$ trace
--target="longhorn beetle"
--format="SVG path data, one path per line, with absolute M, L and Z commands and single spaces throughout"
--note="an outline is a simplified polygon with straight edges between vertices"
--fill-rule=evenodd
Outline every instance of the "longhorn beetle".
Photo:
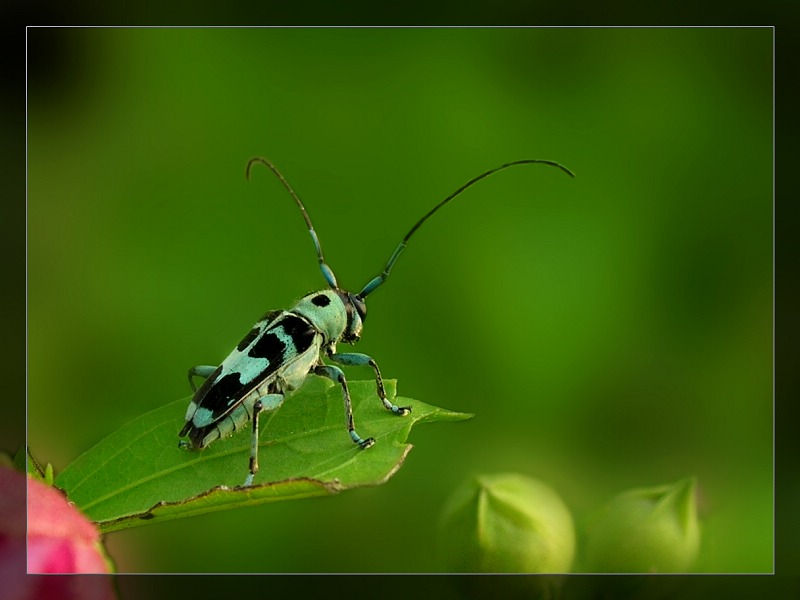
M 447 203 L 469 187 L 492 174 L 515 165 L 538 164 L 553 166 L 574 177 L 569 169 L 553 161 L 534 159 L 520 160 L 504 164 L 474 177 L 440 202 L 414 224 L 391 255 L 382 272 L 371 280 L 356 295 L 340 288 L 332 270 L 325 261 L 320 242 L 303 203 L 275 166 L 268 159 L 257 157 L 248 162 L 245 173 L 248 180 L 253 166 L 260 163 L 269 168 L 292 197 L 300 210 L 313 242 L 320 269 L 330 289 L 307 294 L 288 310 L 271 311 L 265 314 L 219 366 L 195 366 L 187 373 L 193 393 L 179 437 L 189 436 L 190 442 L 180 441 L 181 446 L 200 449 L 240 428 L 252 419 L 252 433 L 248 475 L 243 486 L 249 486 L 258 470 L 258 425 L 260 412 L 277 410 L 287 394 L 299 387 L 309 374 L 326 377 L 341 385 L 347 429 L 353 442 L 363 449 L 373 446 L 375 438 L 362 438 L 355 430 L 350 394 L 345 376 L 339 366 L 324 364 L 322 354 L 334 362 L 346 366 L 370 366 L 374 371 L 378 396 L 386 409 L 399 416 L 409 414 L 411 406 L 398 407 L 387 399 L 380 371 L 374 359 L 361 353 L 336 353 L 337 342 L 353 344 L 359 340 L 367 312 L 365 299 L 386 281 L 395 263 L 410 239 L 423 223 Z M 198 390 L 194 376 L 206 379 Z

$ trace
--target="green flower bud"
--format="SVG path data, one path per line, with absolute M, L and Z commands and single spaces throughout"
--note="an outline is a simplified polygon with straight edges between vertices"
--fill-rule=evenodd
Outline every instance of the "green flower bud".
M 640 573 L 675 573 L 686 572 L 697 558 L 700 541 L 700 536 L 696 510 L 694 478 L 687 478 L 672 485 L 630 490 L 615 497 L 595 515 L 586 528 L 585 550 L 586 570 L 590 572 Z
M 573 561 L 575 542 L 573 522 L 569 511 L 557 493 L 542 482 L 519 474 L 501 473 L 473 477 L 457 489 L 444 507 L 438 533 L 438 547 L 442 568 L 447 572 L 474 573 L 564 573 L 569 571 Z

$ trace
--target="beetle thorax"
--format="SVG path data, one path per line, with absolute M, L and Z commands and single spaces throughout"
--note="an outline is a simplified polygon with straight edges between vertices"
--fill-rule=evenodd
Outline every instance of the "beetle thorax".
M 340 340 L 346 332 L 349 324 L 348 313 L 345 302 L 334 288 L 308 294 L 299 300 L 290 311 L 304 317 L 325 337 L 327 342 L 335 342 Z

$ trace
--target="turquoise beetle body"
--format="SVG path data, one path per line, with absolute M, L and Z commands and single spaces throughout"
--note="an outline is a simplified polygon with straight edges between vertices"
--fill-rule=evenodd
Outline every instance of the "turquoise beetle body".
M 248 180 L 253 165 L 259 163 L 269 168 L 278 178 L 293 198 L 300 209 L 314 244 L 320 269 L 328 284 L 328 289 L 307 294 L 290 309 L 270 312 L 263 316 L 219 366 L 196 366 L 189 370 L 189 381 L 194 393 L 186 412 L 184 425 L 179 433 L 180 437 L 188 436 L 189 442 L 182 441 L 179 445 L 199 449 L 252 423 L 251 448 L 246 486 L 251 485 L 258 470 L 258 425 L 260 412 L 277 410 L 287 395 L 300 386 L 310 374 L 329 378 L 341 386 L 347 427 L 351 440 L 363 449 L 374 444 L 374 438 L 363 438 L 356 433 L 349 390 L 344 373 L 338 366 L 324 363 L 323 357 L 344 366 L 370 366 L 374 372 L 378 396 L 386 409 L 399 416 L 409 414 L 411 406 L 398 407 L 387 399 L 381 374 L 377 364 L 370 356 L 358 353 L 337 353 L 337 342 L 353 344 L 359 340 L 367 312 L 365 298 L 385 282 L 395 262 L 411 237 L 424 222 L 444 205 L 476 182 L 498 171 L 515 165 L 540 163 L 556 167 L 573 177 L 572 172 L 555 162 L 535 159 L 515 161 L 485 172 L 469 181 L 447 197 L 416 222 L 397 247 L 381 273 L 368 282 L 359 293 L 354 294 L 339 288 L 336 278 L 324 259 L 320 243 L 304 205 L 274 165 L 264 158 L 253 158 L 248 163 L 246 173 Z M 203 384 L 197 389 L 194 377 L 205 378 Z

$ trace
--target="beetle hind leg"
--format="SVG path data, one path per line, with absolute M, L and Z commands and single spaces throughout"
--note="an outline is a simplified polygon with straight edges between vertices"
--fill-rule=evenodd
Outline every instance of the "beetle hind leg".
M 194 381 L 194 377 L 201 377 L 205 380 L 214 373 L 218 367 L 209 365 L 199 365 L 190 368 L 188 371 L 188 380 L 193 392 L 197 391 L 197 387 Z
M 252 485 L 254 477 L 259 469 L 258 461 L 259 439 L 259 417 L 262 412 L 271 412 L 278 408 L 284 400 L 284 395 L 276 393 L 258 397 L 252 402 L 251 411 L 248 411 L 247 419 L 251 417 L 248 412 L 252 412 L 252 430 L 250 452 L 248 467 L 249 472 L 242 486 L 245 487 Z M 241 408 L 246 410 L 248 408 L 243 404 Z

